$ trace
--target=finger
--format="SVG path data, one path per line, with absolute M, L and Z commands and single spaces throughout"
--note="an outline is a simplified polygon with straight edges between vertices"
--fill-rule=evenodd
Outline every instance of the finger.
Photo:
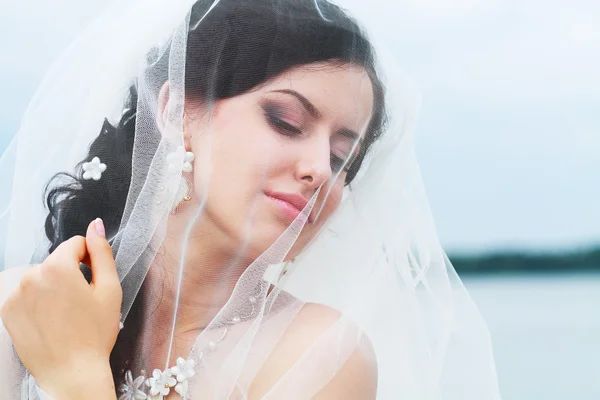
M 82 236 L 77 235 L 71 238 L 62 243 L 46 258 L 45 263 L 48 263 L 65 266 L 74 266 L 78 268 L 80 263 L 86 258 L 87 254 L 86 239 Z
M 105 236 L 105 228 L 102 220 L 99 218 L 89 224 L 86 235 L 86 243 L 89 256 L 89 263 L 92 273 L 92 284 L 97 287 L 107 286 L 112 287 L 119 284 L 119 279 L 117 273 L 114 259 L 112 249 Z

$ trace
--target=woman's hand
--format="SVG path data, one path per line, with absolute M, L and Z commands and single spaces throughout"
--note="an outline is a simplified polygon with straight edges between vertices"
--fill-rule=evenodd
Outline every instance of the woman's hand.
M 1 310 L 1 317 L 22 362 L 44 391 L 57 400 L 80 399 L 115 399 L 115 392 L 109 362 L 109 357 L 119 331 L 122 292 L 110 245 L 105 238 L 103 222 L 98 219 L 90 224 L 85 238 L 81 236 L 74 237 L 64 242 L 40 265 L 34 266 L 25 273 L 19 286 L 7 300 Z M 92 283 L 88 284 L 78 267 L 82 261 L 92 269 Z

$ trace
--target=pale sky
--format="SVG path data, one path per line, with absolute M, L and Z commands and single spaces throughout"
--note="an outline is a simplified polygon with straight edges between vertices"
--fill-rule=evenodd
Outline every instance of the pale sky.
M 417 148 L 426 185 L 442 243 L 450 250 L 483 250 L 507 248 L 562 249 L 600 242 L 600 71 L 600 3 L 596 0 L 545 1 L 469 0 L 440 1 L 428 0 L 389 1 L 391 9 L 358 18 L 379 18 L 381 27 L 393 26 L 395 39 L 393 49 L 405 70 L 420 85 L 423 101 L 417 132 Z M 8 143 L 33 92 L 52 60 L 86 22 L 99 1 L 69 0 L 41 1 L 34 9 L 17 0 L 5 0 L 0 10 L 0 72 L 4 95 L 0 101 L 0 150 Z

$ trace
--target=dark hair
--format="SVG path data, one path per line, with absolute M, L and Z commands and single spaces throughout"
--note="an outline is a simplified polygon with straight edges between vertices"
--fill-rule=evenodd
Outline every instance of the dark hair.
M 192 7 L 187 45 L 185 71 L 185 97 L 212 101 L 230 98 L 247 92 L 270 79 L 296 66 L 326 61 L 339 66 L 354 64 L 363 67 L 371 78 L 374 94 L 374 106 L 372 118 L 358 156 L 350 167 L 346 180 L 347 185 L 353 180 L 368 150 L 381 134 L 385 123 L 384 88 L 376 74 L 374 52 L 371 45 L 356 23 L 338 7 L 324 0 L 303 0 L 285 1 L 285 6 L 281 7 L 281 0 L 222 0 L 207 14 L 212 0 L 200 0 Z M 98 217 L 104 220 L 108 238 L 113 236 L 119 228 L 129 192 L 132 170 L 132 157 L 137 109 L 137 89 L 135 84 L 130 87 L 127 103 L 120 121 L 114 125 L 105 120 L 99 135 L 94 141 L 84 162 L 98 157 L 109 166 L 100 181 L 88 180 L 66 173 L 59 174 L 52 179 L 46 188 L 46 203 L 49 210 L 45 225 L 46 234 L 51 243 L 50 253 L 62 242 L 75 235 L 84 234 L 90 221 Z M 139 293 L 111 355 L 111 365 L 117 386 L 134 348 L 143 305 Z M 168 67 L 167 55 L 158 61 L 163 63 L 166 82 Z

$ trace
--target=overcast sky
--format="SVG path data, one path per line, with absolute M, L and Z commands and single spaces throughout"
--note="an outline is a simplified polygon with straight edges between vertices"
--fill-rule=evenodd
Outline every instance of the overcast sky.
M 509 248 L 562 249 L 600 242 L 600 71 L 600 2 L 596 0 L 545 1 L 469 0 L 410 0 L 390 2 L 392 9 L 372 16 L 381 19 L 381 27 L 393 25 L 396 39 L 393 48 L 405 69 L 418 83 L 424 97 L 417 130 L 417 145 L 425 182 L 442 241 L 449 250 L 483 250 Z M 69 0 L 40 1 L 35 8 L 16 0 L 6 0 L 0 11 L 0 74 L 4 95 L 0 99 L 0 150 L 8 143 L 33 92 L 54 57 L 86 22 L 99 1 Z

